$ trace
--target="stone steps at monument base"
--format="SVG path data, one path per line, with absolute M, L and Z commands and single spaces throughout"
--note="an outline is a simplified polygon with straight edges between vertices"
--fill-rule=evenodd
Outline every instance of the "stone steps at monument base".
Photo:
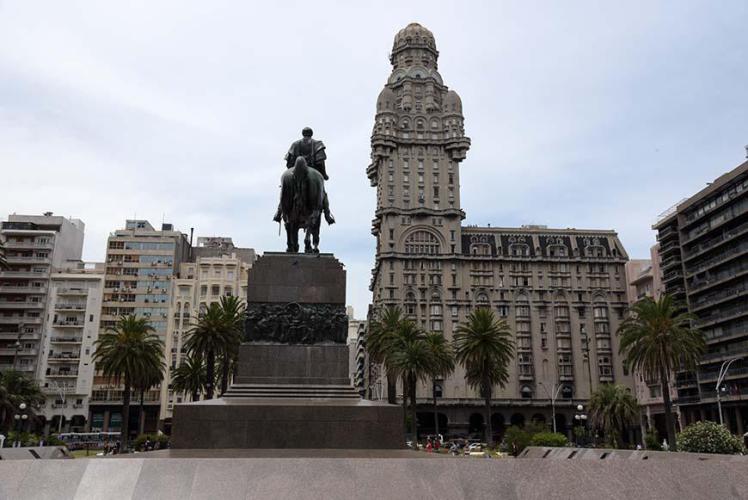
M 301 384 L 283 385 L 241 384 L 233 384 L 222 397 L 225 398 L 256 398 L 301 399 L 305 398 L 326 399 L 348 399 L 355 400 L 360 399 L 360 396 L 353 387 L 346 385 L 305 385 Z

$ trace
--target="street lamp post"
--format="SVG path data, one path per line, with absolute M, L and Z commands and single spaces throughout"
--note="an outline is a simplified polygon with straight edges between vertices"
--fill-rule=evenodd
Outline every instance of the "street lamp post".
M 58 391 L 59 396 L 62 403 L 61 406 L 62 407 L 60 417 L 58 423 L 58 434 L 60 434 L 62 430 L 62 425 L 64 418 L 64 414 L 65 410 L 66 402 L 64 391 L 67 387 L 60 384 L 56 381 L 52 381 L 53 386 L 56 391 Z
M 716 383 L 717 400 L 720 425 L 724 425 L 723 421 L 723 417 L 721 403 L 721 386 L 724 379 L 728 371 L 731 364 L 738 359 L 741 359 L 736 357 L 729 360 L 724 361 L 721 366 L 718 376 L 717 385 Z
M 578 404 L 576 408 L 576 412 L 574 416 L 575 420 L 586 429 L 586 423 L 588 416 L 584 411 L 584 408 L 582 404 Z M 577 445 L 579 445 L 579 441 L 577 437 Z
M 554 383 L 552 389 L 553 393 L 549 392 L 545 385 L 540 381 L 539 384 L 545 391 L 549 398 L 551 402 L 552 411 L 553 431 L 555 434 L 557 431 L 557 425 L 555 415 L 555 403 L 559 392 L 561 388 L 561 384 Z
M 28 418 L 28 415 L 25 411 L 27 407 L 26 403 L 19 403 L 19 412 L 21 413 L 16 413 L 14 416 L 16 431 L 15 439 L 13 447 L 20 447 L 21 445 L 20 434 Z

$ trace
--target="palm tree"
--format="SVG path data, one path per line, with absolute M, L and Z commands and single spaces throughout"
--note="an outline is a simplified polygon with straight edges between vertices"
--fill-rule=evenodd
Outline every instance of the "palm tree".
M 430 346 L 426 340 L 426 333 L 412 321 L 404 319 L 396 335 L 392 337 L 390 346 L 391 352 L 389 362 L 392 369 L 402 377 L 404 390 L 403 400 L 406 401 L 406 391 L 410 398 L 413 439 L 417 441 L 417 385 L 419 381 L 426 381 L 430 375 L 434 373 L 436 362 Z
M 455 363 L 454 352 L 451 345 L 441 333 L 431 332 L 426 335 L 425 340 L 431 352 L 433 364 L 431 373 L 432 383 L 433 406 L 435 423 L 435 434 L 439 435 L 439 429 L 436 390 L 436 382 L 437 378 L 445 378 L 454 371 Z
M 607 383 L 601 385 L 590 397 L 590 416 L 592 425 L 603 431 L 605 438 L 613 447 L 617 447 L 618 439 L 623 431 L 637 421 L 639 417 L 639 409 L 636 400 L 628 388 L 620 384 L 611 384 Z
M 139 379 L 134 383 L 134 387 L 139 391 L 140 400 L 139 409 L 139 429 L 138 434 L 143 434 L 144 432 L 145 421 L 144 414 L 144 395 L 147 391 L 160 385 L 164 378 L 163 363 L 161 367 L 153 366 L 149 367 L 141 374 Z
M 224 316 L 225 321 L 230 330 L 230 334 L 227 338 L 227 342 L 223 350 L 220 354 L 221 358 L 221 396 L 225 393 L 228 387 L 229 377 L 237 361 L 239 347 L 244 336 L 244 332 L 246 305 L 236 296 L 222 296 L 220 300 L 220 306 Z
M 192 401 L 199 401 L 201 392 L 205 391 L 207 378 L 205 361 L 202 358 L 193 356 L 187 356 L 173 372 L 172 381 L 172 387 L 175 392 L 185 394 L 190 393 Z
M 497 385 L 504 387 L 509 379 L 508 367 L 514 355 L 514 344 L 511 337 L 511 331 L 505 320 L 497 320 L 492 311 L 486 308 L 476 308 L 468 317 L 466 322 L 458 327 L 454 336 L 454 348 L 457 361 L 464 367 L 466 380 L 469 386 L 479 389 L 485 401 L 486 413 L 486 442 L 491 446 L 493 442 L 491 419 L 491 403 L 493 387 Z
M 394 306 L 389 306 L 379 311 L 379 317 L 370 322 L 368 334 L 366 340 L 366 348 L 369 354 L 370 362 L 377 364 L 383 364 L 386 370 L 387 386 L 387 396 L 389 404 L 396 404 L 396 387 L 397 375 L 393 370 L 388 362 L 391 355 L 390 344 L 390 340 L 397 334 L 404 320 L 401 308 Z
M 233 326 L 228 323 L 221 307 L 218 303 L 212 303 L 205 312 L 201 314 L 196 325 L 188 331 L 185 346 L 188 352 L 192 355 L 204 358 L 206 362 L 206 399 L 213 399 L 216 375 L 216 356 L 226 351 L 228 346 L 232 341 L 234 334 Z
M 129 429 L 129 409 L 132 389 L 140 384 L 156 371 L 163 371 L 164 367 L 163 355 L 163 342 L 159 337 L 153 334 L 153 329 L 146 318 L 140 318 L 130 315 L 121 317 L 112 328 L 110 328 L 97 339 L 94 344 L 95 351 L 93 357 L 98 369 L 102 371 L 103 375 L 113 380 L 117 384 L 123 381 L 123 398 L 121 443 L 123 451 L 128 449 Z
M 15 370 L 6 370 L 0 374 L 0 429 L 10 430 L 12 426 L 12 414 L 18 410 L 21 403 L 26 403 L 29 409 L 33 411 L 38 410 L 45 400 L 45 396 L 41 391 L 37 383 L 31 378 L 27 376 L 22 372 Z
M 669 375 L 679 369 L 695 369 L 698 360 L 705 349 L 704 333 L 690 327 L 690 322 L 695 319 L 694 315 L 684 312 L 685 307 L 673 300 L 672 296 L 665 294 L 656 301 L 650 297 L 645 297 L 632 306 L 627 317 L 620 326 L 617 333 L 620 337 L 620 351 L 628 368 L 638 371 L 648 380 L 660 379 L 663 399 L 668 443 L 674 445 L 676 437 L 669 387 Z

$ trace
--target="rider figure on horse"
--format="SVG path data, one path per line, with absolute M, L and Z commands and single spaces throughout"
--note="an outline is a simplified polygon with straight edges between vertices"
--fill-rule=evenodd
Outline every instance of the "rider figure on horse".
M 284 221 L 287 234 L 287 252 L 299 252 L 298 229 L 306 229 L 305 253 L 318 253 L 319 234 L 322 212 L 328 224 L 334 224 L 335 220 L 330 212 L 328 198 L 324 188 L 324 180 L 328 179 L 325 166 L 326 155 L 324 143 L 312 139 L 312 129 L 306 126 L 302 132 L 303 138 L 292 144 L 285 158 L 287 170 L 281 177 L 281 200 L 273 220 L 277 222 Z

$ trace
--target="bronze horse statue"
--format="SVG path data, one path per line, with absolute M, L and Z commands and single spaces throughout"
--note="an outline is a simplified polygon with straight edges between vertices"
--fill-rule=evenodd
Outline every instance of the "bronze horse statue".
M 334 223 L 333 217 L 327 217 L 330 208 L 326 206 L 327 199 L 324 186 L 324 179 L 321 173 L 313 168 L 309 168 L 304 157 L 300 156 L 295 161 L 294 166 L 286 170 L 281 177 L 281 193 L 280 204 L 273 220 L 277 222 L 283 220 L 287 236 L 287 252 L 295 253 L 299 252 L 298 232 L 301 228 L 305 230 L 304 253 L 319 253 L 319 239 L 322 213 L 325 213 L 328 224 Z

